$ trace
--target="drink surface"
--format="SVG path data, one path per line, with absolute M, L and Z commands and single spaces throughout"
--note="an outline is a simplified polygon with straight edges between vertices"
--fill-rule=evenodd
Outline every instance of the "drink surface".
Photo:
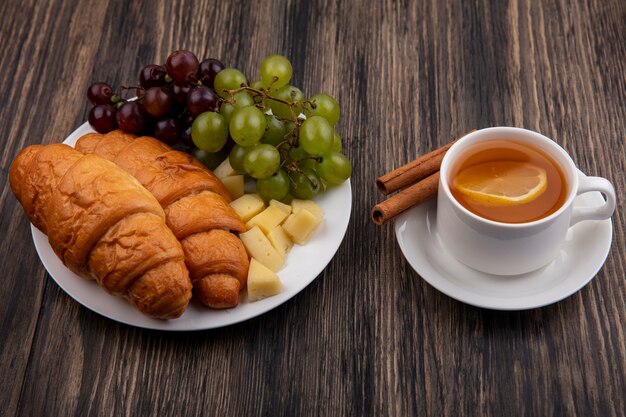
M 479 143 L 466 149 L 451 170 L 450 190 L 455 199 L 468 210 L 479 216 L 490 220 L 507 223 L 523 223 L 542 219 L 557 211 L 563 204 L 567 196 L 568 187 L 562 169 L 554 159 L 544 151 L 534 146 L 509 139 L 498 139 Z

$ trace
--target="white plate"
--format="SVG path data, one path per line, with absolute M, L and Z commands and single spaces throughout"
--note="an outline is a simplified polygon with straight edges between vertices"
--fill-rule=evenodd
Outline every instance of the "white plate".
M 612 219 L 601 221 L 586 221 L 579 223 L 570 229 L 559 256 L 548 265 L 534 272 L 515 276 L 500 276 L 483 273 L 470 268 L 451 257 L 442 244 L 436 230 L 436 200 L 431 200 L 400 215 L 395 222 L 396 237 L 404 255 L 414 270 L 431 285 L 443 293 L 455 299 L 471 305 L 497 310 L 522 310 L 545 306 L 561 300 L 575 293 L 591 281 L 604 263 L 609 252 L 612 238 Z M 575 204 L 583 206 L 601 205 L 605 201 L 599 192 L 585 193 L 578 197 Z
M 248 302 L 245 291 L 241 295 L 239 305 L 233 309 L 223 310 L 209 310 L 193 300 L 182 317 L 174 320 L 165 321 L 153 319 L 145 316 L 123 299 L 109 295 L 93 281 L 84 280 L 66 268 L 54 253 L 48 242 L 47 236 L 31 225 L 34 243 L 39 256 L 45 268 L 61 288 L 69 295 L 84 306 L 99 314 L 122 323 L 145 328 L 178 331 L 209 329 L 230 325 L 255 317 L 277 307 L 293 297 L 302 290 L 318 276 L 330 261 L 338 249 L 346 232 L 351 212 L 351 188 L 349 179 L 341 185 L 326 192 L 316 200 L 325 213 L 324 221 L 306 246 L 295 245 L 286 258 L 285 266 L 277 273 L 283 284 L 283 291 L 278 295 L 254 302 Z M 63 143 L 73 146 L 79 137 L 93 131 L 86 122 L 72 133 Z

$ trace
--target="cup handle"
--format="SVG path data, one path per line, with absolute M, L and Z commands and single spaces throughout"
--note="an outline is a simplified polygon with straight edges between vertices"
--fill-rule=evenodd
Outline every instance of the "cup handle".
M 616 199 L 614 187 L 607 179 L 600 177 L 596 177 L 581 175 L 579 178 L 579 186 L 577 191 L 577 195 L 593 191 L 598 191 L 604 195 L 605 203 L 599 206 L 593 207 L 573 207 L 572 216 L 570 222 L 570 227 L 581 221 L 590 220 L 603 220 L 611 217 L 614 211 L 616 203 Z

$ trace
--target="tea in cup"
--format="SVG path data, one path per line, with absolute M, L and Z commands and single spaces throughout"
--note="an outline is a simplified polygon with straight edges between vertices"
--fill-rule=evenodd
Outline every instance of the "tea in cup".
M 523 129 L 508 127 L 494 127 L 473 132 L 460 139 L 448 150 L 441 164 L 437 209 L 437 231 L 445 248 L 459 261 L 479 271 L 500 275 L 514 275 L 530 272 L 545 266 L 558 256 L 562 244 L 570 227 L 583 220 L 601 220 L 609 218 L 615 209 L 615 192 L 610 182 L 603 178 L 585 176 L 579 171 L 566 151 L 550 139 L 538 133 Z M 586 208 L 573 207 L 576 196 L 591 191 L 600 191 L 607 201 L 598 207 Z

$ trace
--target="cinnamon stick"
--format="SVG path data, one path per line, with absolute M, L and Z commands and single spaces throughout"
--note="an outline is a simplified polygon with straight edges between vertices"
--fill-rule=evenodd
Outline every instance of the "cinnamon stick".
M 374 206 L 371 213 L 371 217 L 374 223 L 381 225 L 408 209 L 432 198 L 436 196 L 438 188 L 440 173 L 438 171 L 386 200 Z
M 459 138 L 452 142 L 438 149 L 423 155 L 412 161 L 380 177 L 376 180 L 376 184 L 379 189 L 385 196 L 400 189 L 406 187 L 419 181 L 438 171 L 444 156 L 447 151 Z M 468 134 L 474 131 L 472 129 Z

